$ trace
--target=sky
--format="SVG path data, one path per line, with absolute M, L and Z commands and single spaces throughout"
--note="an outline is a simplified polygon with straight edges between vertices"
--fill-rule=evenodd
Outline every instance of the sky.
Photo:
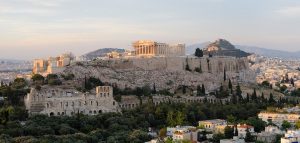
M 300 0 L 0 0 L 0 59 L 26 59 L 43 58 L 58 55 L 64 52 L 71 52 L 78 56 L 94 50 L 102 48 L 125 48 L 130 49 L 133 41 L 142 39 L 146 39 L 169 43 L 186 43 L 186 45 L 211 41 L 221 38 L 227 39 L 234 44 L 263 47 L 273 49 L 291 51 L 300 51 Z

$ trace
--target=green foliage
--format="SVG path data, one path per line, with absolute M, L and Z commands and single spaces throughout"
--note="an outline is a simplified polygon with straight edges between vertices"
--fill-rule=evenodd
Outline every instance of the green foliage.
M 46 80 L 48 84 L 53 86 L 56 85 L 61 85 L 62 83 L 59 78 L 56 74 L 48 74 L 46 78 Z
M 287 86 L 285 85 L 284 85 L 280 87 L 280 91 L 283 92 L 285 92 L 287 90 Z
M 234 135 L 234 128 L 229 126 L 226 126 L 224 130 L 224 135 L 226 139 L 232 139 Z
M 285 129 L 291 128 L 292 124 L 291 126 L 291 122 L 290 124 L 289 122 L 284 120 L 284 122 L 283 120 L 281 127 L 282 125 L 282 129 L 287 130 Z
M 38 74 L 34 74 L 31 78 L 33 82 L 38 82 L 43 83 L 45 79 L 42 75 Z
M 162 139 L 166 137 L 167 135 L 167 129 L 165 128 L 163 128 L 159 130 L 159 137 Z
M 203 50 L 202 50 L 199 48 L 198 47 L 195 51 L 195 54 L 193 54 L 197 57 L 203 57 Z
M 65 75 L 63 74 L 61 75 L 64 80 L 73 80 L 75 76 L 74 74 L 69 74 Z
M 264 130 L 266 125 L 267 125 L 267 123 L 256 117 L 251 117 L 247 119 L 246 122 L 248 124 L 254 127 L 254 131 L 256 132 L 260 132 Z
M 214 134 L 212 140 L 211 138 L 211 142 L 215 143 L 219 143 L 221 139 L 225 139 L 226 137 L 225 138 L 224 134 Z
M 298 120 L 295 124 L 295 128 L 298 129 L 300 128 L 300 120 Z
M 270 83 L 267 81 L 263 81 L 261 85 L 265 87 L 270 87 Z
M 249 129 L 246 130 L 245 142 L 254 142 L 255 141 L 255 137 L 251 135 L 251 132 L 250 134 Z
M 26 80 L 23 78 L 16 78 L 12 84 L 12 88 L 13 87 L 17 89 L 20 89 L 25 87 L 27 84 Z

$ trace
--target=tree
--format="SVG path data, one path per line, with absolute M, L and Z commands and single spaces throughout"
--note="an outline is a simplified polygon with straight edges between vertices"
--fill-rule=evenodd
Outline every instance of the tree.
M 203 94 L 205 95 L 205 88 L 203 83 L 202 85 L 202 89 L 201 87 L 202 93 Z
M 203 57 L 203 51 L 199 48 L 198 47 L 195 51 L 195 54 L 193 54 L 197 57 Z
M 230 127 L 231 126 L 226 126 L 224 130 L 224 134 L 225 138 L 229 139 L 233 138 L 234 134 L 234 128 Z
M 226 75 L 226 70 L 224 66 L 224 78 L 223 76 L 224 80 L 225 82 L 227 78 Z
M 34 74 L 31 78 L 33 81 L 34 82 L 43 82 L 44 81 L 44 77 L 42 75 L 38 74 Z
M 253 142 L 255 140 L 254 137 L 255 136 L 252 136 L 249 130 L 250 129 L 246 129 L 245 143 L 246 142 Z
M 27 84 L 25 79 L 23 78 L 16 78 L 12 84 L 13 87 L 19 89 L 24 88 Z
M 252 101 L 257 101 L 257 96 L 256 89 L 254 87 L 253 92 L 251 98 Z
M 202 90 L 199 84 L 197 87 L 197 96 L 201 96 L 202 92 Z
M 268 101 L 271 105 L 272 104 L 277 102 L 275 101 L 272 93 L 270 93 L 270 96 Z
M 214 134 L 212 140 L 210 140 L 214 143 L 219 143 L 221 139 L 225 139 L 225 136 L 223 134 L 217 133 L 219 134 Z
M 228 115 L 227 118 L 227 122 L 231 124 L 235 124 L 236 120 L 236 119 L 237 118 L 232 115 Z
M 266 122 L 265 122 L 260 119 L 256 117 L 251 117 L 247 119 L 246 122 L 248 124 L 254 127 L 254 131 L 256 132 L 260 132 L 264 130 L 266 125 Z
M 300 120 L 298 120 L 295 124 L 295 128 L 298 129 L 300 128 Z
M 157 93 L 156 88 L 155 82 L 153 85 L 152 94 L 156 94 Z
M 163 128 L 159 130 L 159 137 L 162 139 L 167 136 L 167 129 L 165 128 Z
M 269 85 L 271 84 L 267 81 L 263 81 L 262 84 L 262 86 L 267 87 L 271 86 Z
M 285 92 L 287 90 L 287 86 L 285 85 L 284 85 L 280 87 L 280 91 L 283 92 Z
M 285 120 L 283 121 L 281 126 L 283 127 L 281 128 L 285 130 L 291 127 L 291 123 L 289 123 L 289 122 Z
M 230 89 L 232 89 L 232 83 L 230 79 L 229 78 L 228 87 Z
M 239 83 L 236 87 L 236 94 L 238 97 L 239 101 L 242 101 L 242 93 Z

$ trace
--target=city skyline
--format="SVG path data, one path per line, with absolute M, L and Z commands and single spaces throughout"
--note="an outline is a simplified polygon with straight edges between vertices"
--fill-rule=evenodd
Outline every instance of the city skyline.
M 300 2 L 293 0 L 266 0 L 262 1 L 256 0 L 241 1 L 235 0 L 191 0 L 187 1 L 171 0 L 160 1 L 156 0 L 149 1 L 143 0 L 113 1 L 100 1 L 92 0 L 88 2 L 76 0 L 16 0 L 8 1 L 0 0 L 0 46 L 1 52 L 0 57 L 10 59 L 31 59 L 46 56 L 56 55 L 60 53 L 69 51 L 79 55 L 101 48 L 131 48 L 131 43 L 136 40 L 141 39 L 151 39 L 159 41 L 165 41 L 169 43 L 185 43 L 188 45 L 210 41 L 213 41 L 219 38 L 223 38 L 228 40 L 235 44 L 261 47 L 279 50 L 292 51 L 299 51 L 300 31 L 298 27 L 300 20 Z

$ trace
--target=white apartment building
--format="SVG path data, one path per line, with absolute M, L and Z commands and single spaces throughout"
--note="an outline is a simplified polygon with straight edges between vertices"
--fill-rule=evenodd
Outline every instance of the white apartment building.
M 211 131 L 215 131 L 217 128 L 217 126 L 222 126 L 227 125 L 227 121 L 222 119 L 215 119 L 211 120 L 207 120 L 199 121 L 199 123 L 198 121 L 199 127 L 203 127 L 207 130 Z
M 300 119 L 300 115 L 299 114 L 285 113 L 276 113 L 266 112 L 262 112 L 258 114 L 258 118 L 262 119 L 263 121 L 268 122 L 270 121 L 278 126 L 282 126 L 281 125 L 283 121 L 287 121 L 293 124 Z
M 300 141 L 300 130 L 288 130 L 287 133 L 285 133 L 284 137 L 281 138 L 281 143 L 299 143 Z

